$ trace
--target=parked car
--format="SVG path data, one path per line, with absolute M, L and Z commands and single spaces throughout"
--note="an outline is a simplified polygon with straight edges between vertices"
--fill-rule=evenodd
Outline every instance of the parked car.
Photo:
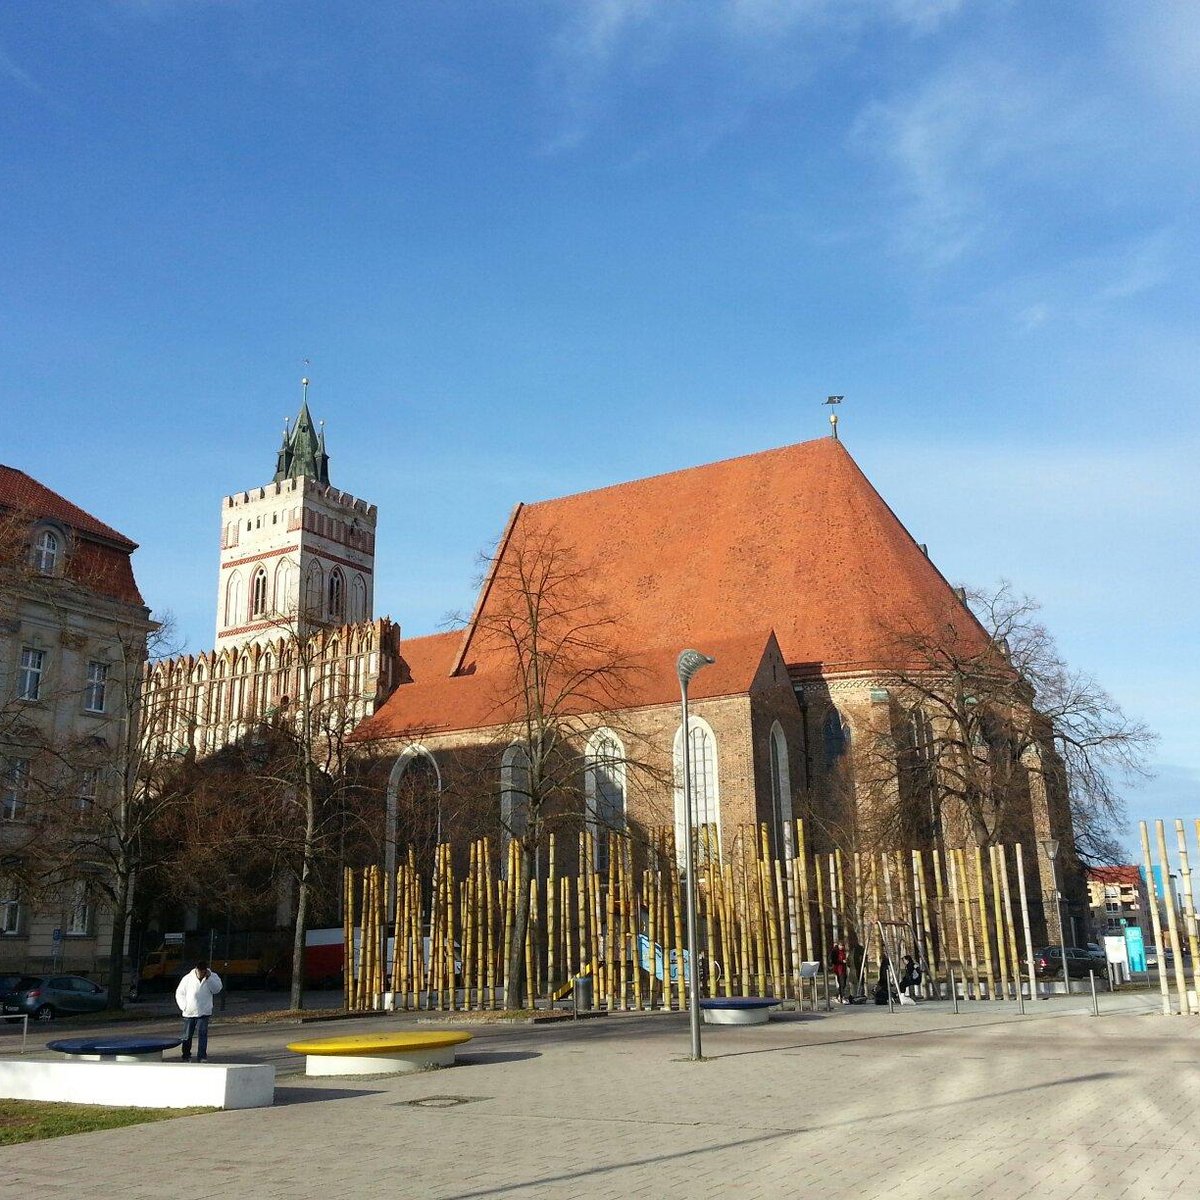
M 1092 958 L 1098 968 L 1103 969 L 1107 967 L 1107 954 L 1100 944 L 1093 942 L 1088 942 L 1085 947 L 1086 950 Z
M 56 1017 L 103 1010 L 107 1005 L 107 990 L 80 976 L 33 977 L 29 975 L 20 981 L 23 986 L 9 994 L 3 1001 L 3 1010 L 6 1014 L 27 1013 L 39 1020 L 48 1021 Z
M 1055 946 L 1041 949 L 1035 952 L 1035 970 L 1037 978 L 1046 979 L 1062 978 L 1062 947 Z M 1067 961 L 1069 976 L 1076 978 L 1086 978 L 1090 971 L 1100 973 L 1101 967 L 1087 950 L 1075 947 L 1067 947 Z
M 0 1006 L 7 1002 L 10 995 L 23 990 L 34 982 L 34 977 L 15 974 L 0 975 Z

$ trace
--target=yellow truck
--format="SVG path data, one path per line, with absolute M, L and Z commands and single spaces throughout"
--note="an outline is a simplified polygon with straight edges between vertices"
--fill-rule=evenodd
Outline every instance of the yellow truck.
M 140 991 L 173 990 L 178 981 L 195 962 L 209 957 L 207 949 L 192 949 L 182 944 L 174 943 L 163 945 L 146 955 L 139 973 Z M 214 953 L 210 965 L 224 980 L 264 984 L 277 964 L 278 955 L 274 952 L 250 952 L 238 957 L 224 957 L 219 946 Z

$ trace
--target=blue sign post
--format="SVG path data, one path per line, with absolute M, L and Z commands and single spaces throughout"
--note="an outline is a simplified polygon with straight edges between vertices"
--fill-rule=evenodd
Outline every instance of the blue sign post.
M 1124 931 L 1129 970 L 1133 972 L 1143 972 L 1147 971 L 1143 933 L 1139 927 L 1127 926 Z

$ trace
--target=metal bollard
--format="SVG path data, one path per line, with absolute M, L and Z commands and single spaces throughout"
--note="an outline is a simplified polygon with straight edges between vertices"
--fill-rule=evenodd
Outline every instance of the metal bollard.
M 959 1014 L 959 1003 L 957 989 L 957 984 L 952 968 L 949 973 L 951 994 L 953 1003 L 953 1010 L 955 1014 Z
M 1093 1015 L 1097 1017 L 1100 1015 L 1099 1010 L 1095 979 L 1095 972 L 1090 969 L 1089 976 L 1092 999 Z

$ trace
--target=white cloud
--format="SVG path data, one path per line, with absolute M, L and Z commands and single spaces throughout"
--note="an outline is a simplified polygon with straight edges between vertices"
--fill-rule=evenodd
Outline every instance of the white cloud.
M 575 148 L 589 137 L 612 101 L 631 80 L 639 80 L 655 68 L 699 50 L 716 55 L 736 84 L 712 99 L 715 117 L 698 114 L 683 136 L 701 151 L 736 128 L 757 99 L 792 89 L 806 77 L 815 58 L 852 50 L 857 39 L 872 27 L 903 28 L 916 37 L 934 31 L 962 8 L 962 0 L 715 0 L 711 3 L 681 3 L 677 0 L 566 0 L 557 6 L 563 17 L 550 43 L 546 77 L 560 109 L 560 126 L 544 148 L 551 153 Z M 709 131 L 696 137 L 696 128 Z
M 952 263 L 987 238 L 1002 237 L 1006 211 L 996 196 L 1019 182 L 1050 181 L 1095 150 L 1090 102 L 1056 83 L 1002 62 L 979 60 L 952 64 L 908 93 L 869 104 L 860 115 L 850 137 L 853 146 L 880 159 L 891 174 L 901 207 L 890 212 L 893 246 L 935 269 Z

